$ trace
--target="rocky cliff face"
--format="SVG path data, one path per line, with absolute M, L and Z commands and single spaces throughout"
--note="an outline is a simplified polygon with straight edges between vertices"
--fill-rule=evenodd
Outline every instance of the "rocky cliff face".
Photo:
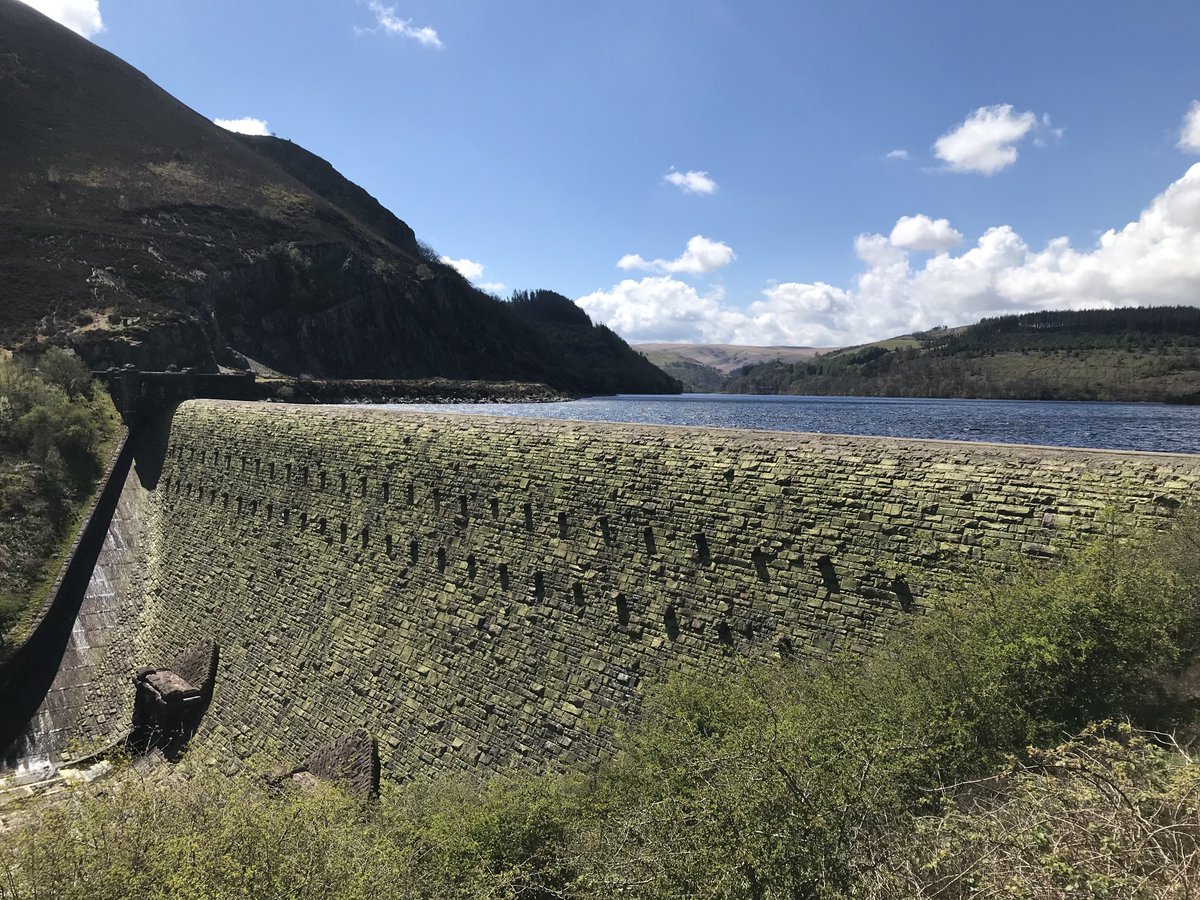
M 507 304 L 477 290 L 418 243 L 412 229 L 323 160 L 284 140 L 243 138 L 224 131 L 171 97 L 130 66 L 15 0 L 0 0 L 0 119 L 6 126 L 0 145 L 0 275 L 8 291 L 0 311 L 0 341 L 10 346 L 49 341 L 72 344 L 94 367 L 131 362 L 143 367 L 264 365 L 287 374 L 375 377 L 429 376 L 521 379 L 582 393 L 606 389 L 589 376 L 590 362 L 556 345 L 552 336 L 512 313 Z M 642 374 L 615 388 L 628 391 L 663 390 Z

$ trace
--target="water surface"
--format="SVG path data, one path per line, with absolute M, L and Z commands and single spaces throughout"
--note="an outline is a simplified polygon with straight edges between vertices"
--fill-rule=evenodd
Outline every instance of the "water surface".
M 562 419 L 903 437 L 1098 448 L 1200 453 L 1200 407 L 1137 403 L 816 397 L 707 394 L 680 395 L 624 395 L 555 403 L 475 404 L 408 404 L 383 408 Z

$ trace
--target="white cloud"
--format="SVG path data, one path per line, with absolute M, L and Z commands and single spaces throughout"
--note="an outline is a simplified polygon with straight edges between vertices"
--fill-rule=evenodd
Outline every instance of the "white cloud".
M 935 154 L 954 172 L 976 172 L 991 175 L 1015 163 L 1018 157 L 1016 145 L 1038 125 L 1038 117 L 1032 112 L 1016 113 L 1010 103 L 978 108 L 956 128 L 938 138 L 934 145 Z
M 425 46 L 441 48 L 443 45 L 435 29 L 429 26 L 419 27 L 414 27 L 410 20 L 400 18 L 396 11 L 396 7 L 384 5 L 380 0 L 368 0 L 367 5 L 376 18 L 377 28 L 367 30 L 382 30 L 385 34 L 413 39 Z
M 1200 166 L 1198 162 L 1150 203 L 1135 221 L 1103 233 L 1093 247 L 1077 251 L 1066 237 L 1055 238 L 1039 250 L 1030 247 L 1008 224 L 990 228 L 958 256 L 943 251 L 914 264 L 910 249 L 881 234 L 859 235 L 854 248 L 864 267 L 847 289 L 823 283 L 791 282 L 773 285 L 744 310 L 726 306 L 719 291 L 707 294 L 667 277 L 622 282 L 610 291 L 591 294 L 579 301 L 593 316 L 633 340 L 683 340 L 756 344 L 839 345 L 863 342 L 943 324 L 971 323 L 983 317 L 1047 309 L 1107 308 L 1143 305 L 1200 305 Z
M 213 120 L 215 124 L 227 130 L 238 133 L 259 136 L 269 136 L 271 133 L 265 120 L 248 117 L 233 119 L 222 119 L 218 118 Z
M 892 245 L 904 249 L 922 251 L 940 251 L 945 250 L 962 242 L 964 236 L 951 226 L 948 220 L 944 218 L 934 220 L 922 214 L 912 216 L 903 216 L 897 221 L 890 234 L 889 240 Z
M 717 191 L 718 185 L 709 175 L 706 171 L 690 171 L 683 173 L 676 171 L 672 168 L 664 177 L 664 182 L 677 186 L 686 193 L 711 194 Z
M 1200 100 L 1193 102 L 1188 112 L 1185 116 L 1178 140 L 1178 147 L 1186 151 L 1200 153 Z
M 466 258 L 458 259 L 453 259 L 447 256 L 440 256 L 439 261 L 454 268 L 465 278 L 472 282 L 479 288 L 490 293 L 499 295 L 506 291 L 508 287 L 503 283 L 494 281 L 488 282 L 481 282 L 485 269 L 484 265 Z
M 674 341 L 719 342 L 736 323 L 739 314 L 722 309 L 723 292 L 718 287 L 703 295 L 689 284 L 667 276 L 623 280 L 608 291 L 598 291 L 578 299 L 576 303 L 596 321 L 602 321 L 629 340 L 638 341 L 670 340 Z
M 466 258 L 460 259 L 453 259 L 447 256 L 440 256 L 439 261 L 454 268 L 462 275 L 469 280 L 473 281 L 482 277 L 484 270 L 484 265 Z
M 28 5 L 50 18 L 84 37 L 89 38 L 104 29 L 98 0 L 22 0 Z
M 888 152 L 885 156 L 886 159 L 891 159 L 906 160 L 910 159 L 909 152 L 905 149 L 899 147 Z
M 696 275 L 707 274 L 728 265 L 736 259 L 736 255 L 730 246 L 718 241 L 713 241 L 700 235 L 696 235 L 689 239 L 685 251 L 677 258 L 673 260 L 658 259 L 647 260 L 637 254 L 627 254 L 618 261 L 617 266 L 623 270 L 639 270 Z

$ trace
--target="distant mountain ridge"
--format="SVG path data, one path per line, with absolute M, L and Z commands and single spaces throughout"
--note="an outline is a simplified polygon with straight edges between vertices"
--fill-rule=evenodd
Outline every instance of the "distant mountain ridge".
M 539 381 L 573 393 L 674 391 L 678 385 L 621 342 L 605 345 L 624 361 L 616 382 L 595 377 L 596 362 L 580 355 L 583 340 L 570 349 L 540 324 L 476 288 L 418 241 L 411 228 L 316 155 L 286 141 L 232 135 L 183 105 L 124 62 L 15 0 L 0 0 L 0 270 L 6 293 L 0 308 L 0 343 L 11 347 L 50 342 L 71 345 L 95 367 L 131 362 L 145 368 L 185 365 L 261 366 L 292 375 L 393 378 L 430 377 Z M 582 334 L 595 327 L 579 319 L 572 326 Z
M 703 392 L 720 391 L 730 374 L 745 366 L 775 361 L 790 362 L 806 361 L 820 354 L 838 349 L 833 347 L 756 346 L 728 344 L 698 344 L 659 342 L 633 344 L 632 347 L 665 372 L 681 381 L 688 390 Z

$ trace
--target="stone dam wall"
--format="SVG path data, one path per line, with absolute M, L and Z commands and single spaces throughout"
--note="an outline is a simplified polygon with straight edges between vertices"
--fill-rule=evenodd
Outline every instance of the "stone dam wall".
M 297 760 L 332 738 L 362 726 L 378 738 L 384 773 L 392 777 L 593 760 L 606 750 L 614 717 L 633 713 L 643 684 L 689 666 L 734 669 L 743 657 L 812 653 L 877 639 L 882 630 L 935 598 L 957 573 L 1000 571 L 1022 559 L 1052 557 L 1107 531 L 1167 524 L 1176 508 L 1200 495 L 1200 456 L 1082 451 L 994 445 L 493 418 L 192 400 L 174 413 L 160 475 L 133 508 L 147 508 L 138 537 L 139 571 L 107 602 L 126 639 L 105 642 L 84 682 L 99 685 L 76 724 L 76 737 L 97 744 L 131 715 L 130 666 L 161 664 L 197 640 L 212 639 L 221 647 L 215 695 L 196 740 L 247 754 L 263 749 Z

